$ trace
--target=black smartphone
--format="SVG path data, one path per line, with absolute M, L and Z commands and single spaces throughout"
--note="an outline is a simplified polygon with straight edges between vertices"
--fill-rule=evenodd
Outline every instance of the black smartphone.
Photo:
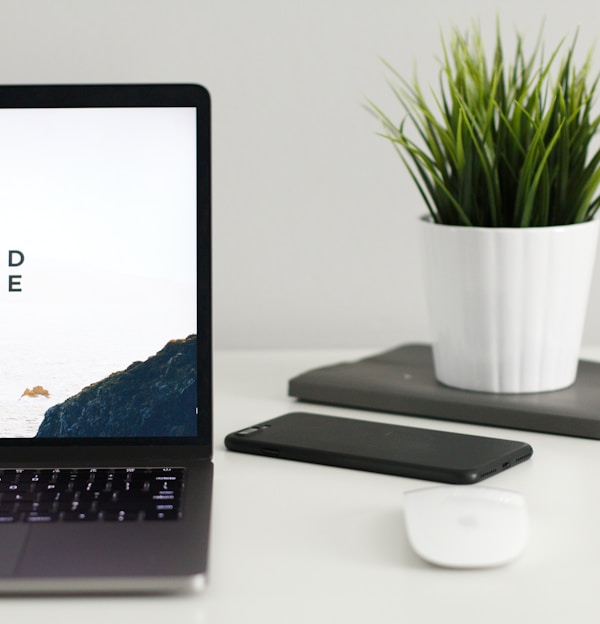
M 533 450 L 528 443 L 488 437 L 463 434 L 302 412 L 293 412 L 229 434 L 225 439 L 225 445 L 229 450 L 273 457 L 456 484 L 470 484 L 478 482 L 526 460 L 532 456 Z

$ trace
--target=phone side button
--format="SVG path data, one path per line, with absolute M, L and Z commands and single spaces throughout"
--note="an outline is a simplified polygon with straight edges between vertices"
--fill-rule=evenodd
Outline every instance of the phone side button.
M 279 457 L 280 454 L 278 449 L 267 447 L 262 447 L 261 452 L 265 455 L 273 457 Z

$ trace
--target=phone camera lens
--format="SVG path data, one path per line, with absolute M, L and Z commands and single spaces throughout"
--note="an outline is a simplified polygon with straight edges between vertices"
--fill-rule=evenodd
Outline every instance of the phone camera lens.
M 244 435 L 244 436 L 253 434 L 259 430 L 257 427 L 251 427 L 249 428 L 248 428 L 238 432 L 238 435 Z

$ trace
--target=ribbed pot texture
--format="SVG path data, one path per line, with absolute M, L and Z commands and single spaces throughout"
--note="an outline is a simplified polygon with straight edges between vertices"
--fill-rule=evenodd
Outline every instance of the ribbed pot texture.
M 556 390 L 567 387 L 575 381 L 600 224 L 597 220 L 575 225 L 523 228 L 492 228 L 447 226 L 433 223 L 427 216 L 421 222 L 424 257 L 426 294 L 430 318 L 435 371 L 438 381 L 446 385 L 469 390 L 502 393 L 526 393 Z

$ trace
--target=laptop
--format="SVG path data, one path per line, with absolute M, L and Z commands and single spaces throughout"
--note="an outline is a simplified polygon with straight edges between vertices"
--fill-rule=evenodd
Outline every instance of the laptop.
M 0 86 L 0 592 L 176 592 L 200 589 L 205 583 L 213 469 L 212 434 L 210 193 L 210 108 L 208 91 L 197 85 Z

